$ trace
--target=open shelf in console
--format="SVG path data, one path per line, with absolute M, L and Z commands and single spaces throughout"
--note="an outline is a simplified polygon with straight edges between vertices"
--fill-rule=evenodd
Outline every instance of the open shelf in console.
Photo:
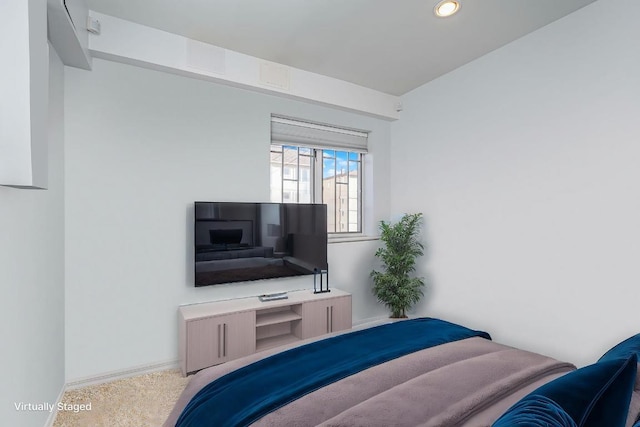
M 301 319 L 303 317 L 301 315 L 291 310 L 281 311 L 266 313 L 262 313 L 258 310 L 256 317 L 256 326 L 258 327 L 281 323 L 283 323 Z
M 288 344 L 299 340 L 301 339 L 292 334 L 285 334 L 266 338 L 257 339 L 256 346 L 256 350 L 257 352 L 269 349 L 275 347 Z
M 294 342 L 302 339 L 302 304 L 294 304 L 256 310 L 256 351 L 260 351 Z

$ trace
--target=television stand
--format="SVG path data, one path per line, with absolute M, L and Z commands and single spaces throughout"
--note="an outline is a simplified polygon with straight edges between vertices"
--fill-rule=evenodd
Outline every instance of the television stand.
M 352 325 L 352 315 L 351 294 L 334 288 L 331 293 L 321 293 L 315 294 L 310 290 L 288 292 L 285 299 L 261 302 L 258 297 L 245 298 L 179 306 L 179 346 L 180 364 L 183 375 L 261 351 L 334 332 L 349 329 Z

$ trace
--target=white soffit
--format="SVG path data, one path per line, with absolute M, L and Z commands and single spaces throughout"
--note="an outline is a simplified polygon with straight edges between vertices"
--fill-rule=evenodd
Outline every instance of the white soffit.
M 93 57 L 110 60 L 256 91 L 305 101 L 359 113 L 387 120 L 394 120 L 398 118 L 399 97 L 337 79 L 257 58 L 171 33 L 91 11 L 90 16 L 101 21 L 101 31 L 99 35 L 89 34 L 89 50 Z
M 283 0 L 88 0 L 89 9 L 272 62 L 342 80 L 390 94 L 401 95 L 462 65 L 585 6 L 595 0 L 460 0 L 462 10 L 451 18 L 437 18 L 432 11 L 438 0 L 404 0 L 400 1 L 378 0 L 318 1 Z

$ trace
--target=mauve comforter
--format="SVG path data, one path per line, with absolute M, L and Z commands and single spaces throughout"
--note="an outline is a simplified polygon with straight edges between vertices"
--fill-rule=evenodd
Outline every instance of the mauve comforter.
M 494 343 L 482 338 L 470 338 L 419 351 L 368 369 L 308 394 L 291 403 L 268 414 L 251 425 L 259 427 L 348 426 L 384 427 L 397 426 L 465 426 L 482 427 L 490 425 L 515 402 L 538 386 L 574 369 L 573 365 L 540 355 Z M 165 427 L 173 426 L 189 400 L 206 384 L 233 370 L 279 351 L 274 350 L 260 353 L 203 370 L 192 378 L 166 422 Z

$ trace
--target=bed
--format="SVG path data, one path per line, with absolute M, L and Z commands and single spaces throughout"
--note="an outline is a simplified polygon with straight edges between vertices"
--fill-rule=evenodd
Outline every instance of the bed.
M 493 342 L 488 334 L 438 319 L 420 318 L 391 323 L 263 352 L 203 370 L 193 376 L 164 425 L 168 426 L 235 426 L 248 425 L 260 427 L 307 426 L 434 426 L 504 427 L 513 425 L 534 426 L 640 427 L 640 382 L 637 375 L 637 355 L 640 351 L 640 334 L 614 347 L 593 365 L 578 370 L 572 364 Z

